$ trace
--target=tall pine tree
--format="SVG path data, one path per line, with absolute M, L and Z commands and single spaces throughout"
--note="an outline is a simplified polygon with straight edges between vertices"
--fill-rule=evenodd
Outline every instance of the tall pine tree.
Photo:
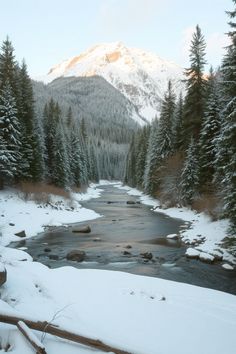
M 200 133 L 201 125 L 203 117 L 205 105 L 206 83 L 204 76 L 204 65 L 206 64 L 205 55 L 205 50 L 206 46 L 205 42 L 204 37 L 199 26 L 197 24 L 195 33 L 193 35 L 190 51 L 190 68 L 186 69 L 186 75 L 187 91 L 185 99 L 184 108 L 184 130 L 185 136 L 190 138 L 192 134 L 197 140 Z M 190 140 L 189 139 L 185 139 L 186 142 Z

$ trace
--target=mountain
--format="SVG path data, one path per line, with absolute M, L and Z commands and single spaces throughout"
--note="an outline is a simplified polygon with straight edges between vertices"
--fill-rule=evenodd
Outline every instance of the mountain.
M 123 94 L 138 109 L 139 117 L 135 120 L 142 124 L 144 120 L 150 121 L 156 116 L 158 117 L 160 113 L 161 103 L 169 79 L 172 80 L 177 94 L 183 89 L 183 85 L 181 81 L 183 78 L 183 70 L 178 65 L 160 58 L 156 55 L 139 49 L 126 47 L 123 43 L 118 42 L 97 45 L 89 49 L 83 53 L 70 59 L 66 60 L 60 64 L 53 67 L 46 76 L 39 79 L 46 83 L 50 83 L 55 79 L 61 77 L 82 77 L 101 76 Z M 140 120 L 141 115 L 144 119 Z
M 91 141 L 95 151 L 95 155 L 97 160 L 100 178 L 122 180 L 124 171 L 127 153 L 129 148 L 129 144 L 134 133 L 140 128 L 140 124 L 144 125 L 145 121 L 137 114 L 137 109 L 122 93 L 100 76 L 94 76 L 90 77 L 61 77 L 46 85 L 41 82 L 33 81 L 33 85 L 35 101 L 35 108 L 39 120 L 43 122 L 43 113 L 45 104 L 52 98 L 59 103 L 62 110 L 62 117 L 66 118 L 69 107 L 71 107 L 73 116 L 79 123 L 84 119 L 88 136 Z
M 65 115 L 69 108 L 72 107 L 73 115 L 79 122 L 84 118 L 86 122 L 86 126 L 90 134 L 95 135 L 99 138 L 106 140 L 109 136 L 109 140 L 118 143 L 128 143 L 130 140 L 130 135 L 139 128 L 137 127 L 146 123 L 138 114 L 137 108 L 121 93 L 103 78 L 99 76 L 94 76 L 90 77 L 61 77 L 46 85 L 40 82 L 34 81 L 33 85 L 37 112 L 38 110 L 42 116 L 44 104 L 49 101 L 51 97 L 60 104 L 64 111 Z

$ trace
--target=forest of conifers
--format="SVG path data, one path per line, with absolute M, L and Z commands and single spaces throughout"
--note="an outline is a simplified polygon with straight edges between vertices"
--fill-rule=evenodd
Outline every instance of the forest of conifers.
M 86 79 L 59 79 L 50 85 L 34 82 L 30 79 L 24 60 L 21 65 L 16 61 L 13 46 L 8 37 L 2 44 L 0 55 L 0 188 L 15 185 L 24 182 L 48 184 L 67 189 L 86 186 L 92 181 L 97 181 L 101 178 L 112 179 L 123 179 L 125 183 L 143 190 L 147 193 L 160 199 L 163 205 L 183 205 L 192 207 L 198 210 L 206 210 L 215 218 L 228 217 L 231 221 L 232 229 L 236 227 L 236 39 L 235 22 L 236 10 L 228 12 L 230 45 L 226 48 L 221 66 L 215 70 L 211 69 L 209 74 L 205 75 L 206 53 L 206 45 L 201 29 L 197 26 L 190 46 L 190 67 L 185 70 L 186 78 L 186 89 L 178 98 L 170 81 L 162 103 L 160 118 L 140 130 L 129 116 L 128 102 L 100 77 Z M 89 96 L 91 85 L 96 87 L 103 100 L 107 97 L 113 97 L 118 106 L 111 104 L 108 109 L 98 105 L 97 96 Z M 90 113 L 86 109 L 86 104 L 80 107 L 76 93 L 77 88 L 89 98 Z

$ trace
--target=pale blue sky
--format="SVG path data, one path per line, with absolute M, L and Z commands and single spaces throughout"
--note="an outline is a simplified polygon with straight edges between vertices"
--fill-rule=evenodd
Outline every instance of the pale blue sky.
M 200 25 L 208 45 L 207 54 L 207 60 L 214 66 L 218 65 L 224 52 L 223 48 L 227 43 L 227 38 L 224 34 L 229 28 L 227 24 L 228 19 L 225 10 L 233 9 L 233 2 L 229 0 L 65 0 L 0 0 L 0 43 L 8 36 L 14 44 L 18 61 L 25 57 L 30 74 L 34 76 L 46 74 L 52 66 L 85 50 L 95 44 L 103 42 L 122 41 L 128 46 L 141 48 L 153 52 L 166 59 L 171 60 L 184 67 L 188 66 L 188 50 L 192 32 L 196 24 Z

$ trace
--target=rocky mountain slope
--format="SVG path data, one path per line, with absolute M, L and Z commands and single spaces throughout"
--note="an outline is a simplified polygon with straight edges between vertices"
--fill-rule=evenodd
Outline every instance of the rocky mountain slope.
M 178 65 L 160 58 L 157 55 L 134 48 L 129 48 L 120 42 L 107 43 L 94 46 L 78 56 L 66 60 L 60 64 L 53 67 L 46 76 L 39 79 L 47 83 L 51 83 L 55 78 L 64 77 L 78 76 L 82 77 L 101 76 L 117 89 L 133 103 L 137 108 L 139 113 L 145 120 L 150 121 L 156 116 L 158 117 L 160 113 L 161 100 L 167 88 L 168 79 L 172 79 L 177 94 L 183 89 L 183 85 L 181 81 L 183 78 L 183 71 Z M 134 115 L 133 119 L 142 124 L 144 122 Z

